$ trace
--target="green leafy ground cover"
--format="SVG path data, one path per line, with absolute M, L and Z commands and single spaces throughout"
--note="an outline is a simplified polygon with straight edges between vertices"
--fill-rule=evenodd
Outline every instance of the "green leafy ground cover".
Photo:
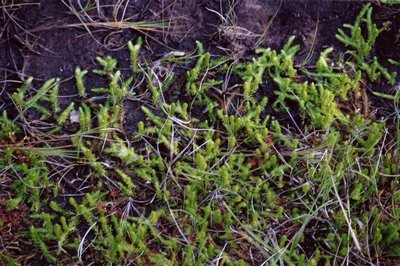
M 140 55 L 141 39 L 130 45 L 131 75 L 123 75 L 116 60 L 110 57 L 98 58 L 99 68 L 93 72 L 109 82 L 105 88 L 89 88 L 85 86 L 86 70 L 76 69 L 76 88 L 80 96 L 68 105 L 60 103 L 58 79 L 49 80 L 36 90 L 32 90 L 32 77 L 11 96 L 19 115 L 13 116 L 4 111 L 0 119 L 0 138 L 2 142 L 0 161 L 1 175 L 10 187 L 10 198 L 1 214 L 28 208 L 30 227 L 15 233 L 29 243 L 37 256 L 52 264 L 88 263 L 122 265 L 267 265 L 333 265 L 347 262 L 365 264 L 400 255 L 399 124 L 370 115 L 365 85 L 373 81 L 381 81 L 391 85 L 396 85 L 396 73 L 391 73 L 371 53 L 376 39 L 386 26 L 380 28 L 372 22 L 372 6 L 366 5 L 353 25 L 345 25 L 336 36 L 348 49 L 349 58 L 334 55 L 332 47 L 322 52 L 315 66 L 304 68 L 295 64 L 296 55 L 300 48 L 293 36 L 281 50 L 259 49 L 251 62 L 239 62 L 226 58 L 217 58 L 204 51 L 201 43 L 197 43 L 197 55 L 164 58 L 155 66 L 142 61 Z M 124 117 L 128 115 L 127 102 L 139 102 L 145 119 L 137 123 L 137 130 L 131 135 L 125 134 Z M 11 247 L 0 254 L 0 262 L 7 264 L 20 264 Z M 172 62 L 190 66 L 183 80 L 167 67 Z M 400 90 L 394 95 L 377 95 L 394 102 L 397 122 Z M 0 220 L 0 231 L 4 233 L 14 226 Z M 168 97 L 174 89 L 180 93 L 179 101 Z M 277 120 L 276 113 L 287 113 L 288 121 Z M 274 97 L 266 98 L 262 92 L 273 89 Z M 301 119 L 292 117 L 293 112 L 300 114 Z M 265 112 L 268 106 L 274 111 L 269 114 Z

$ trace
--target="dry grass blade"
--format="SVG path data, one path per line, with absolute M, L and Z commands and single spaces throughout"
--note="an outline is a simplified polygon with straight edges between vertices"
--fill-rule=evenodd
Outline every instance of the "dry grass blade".
M 79 27 L 83 26 L 88 27 L 101 27 L 111 29 L 128 29 L 144 31 L 160 31 L 163 29 L 167 29 L 168 27 L 169 26 L 162 22 L 122 22 L 116 21 L 118 22 L 95 22 L 81 23 L 69 24 L 62 26 L 65 27 Z

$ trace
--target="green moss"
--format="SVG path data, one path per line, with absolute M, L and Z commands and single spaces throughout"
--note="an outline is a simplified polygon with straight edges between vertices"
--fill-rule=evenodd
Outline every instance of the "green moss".
M 383 75 L 391 84 L 395 75 L 388 75 L 375 59 L 368 65 L 371 49 L 382 30 L 372 23 L 371 8 L 368 4 L 353 25 L 347 25 L 351 32 L 339 31 L 338 38 L 348 46 L 353 57 L 346 65 L 330 48 L 322 52 L 315 66 L 305 69 L 294 62 L 300 47 L 292 36 L 282 50 L 260 49 L 253 60 L 239 63 L 212 57 L 198 41 L 194 64 L 183 77 L 183 86 L 176 86 L 174 74 L 161 79 L 140 61 L 141 39 L 135 45 L 128 43 L 132 74 L 123 76 L 117 68 L 118 61 L 110 57 L 98 58 L 101 69 L 93 71 L 109 83 L 102 88 L 84 86 L 86 71 L 76 70 L 76 84 L 80 99 L 73 102 L 63 111 L 58 101 L 58 82 L 55 78 L 47 82 L 35 93 L 28 92 L 33 80 L 29 79 L 11 96 L 20 115 L 13 120 L 4 112 L 0 120 L 0 140 L 14 144 L 0 152 L 0 166 L 13 183 L 13 195 L 7 202 L 6 210 L 14 210 L 24 205 L 29 206 L 32 223 L 28 235 L 49 263 L 56 263 L 68 253 L 67 260 L 125 265 L 130 263 L 164 265 L 203 265 L 217 262 L 226 265 L 245 265 L 255 263 L 249 253 L 254 254 L 253 259 L 268 260 L 273 264 L 317 265 L 345 262 L 344 257 L 359 263 L 369 249 L 372 257 L 399 256 L 399 237 L 398 154 L 390 134 L 394 134 L 388 123 L 375 121 L 343 107 L 350 104 L 360 92 L 361 76 L 368 75 L 372 81 Z M 124 125 L 128 101 L 135 97 L 130 85 L 137 80 L 144 80 L 135 90 L 150 92 L 141 95 L 143 120 L 137 122 L 137 131 L 129 135 Z M 33 142 L 21 136 L 22 129 L 30 128 L 28 112 L 36 112 L 42 120 L 58 130 L 29 135 Z M 237 82 L 231 91 L 221 79 L 229 75 Z M 66 150 L 56 156 L 47 150 L 54 148 L 55 143 Z M 79 124 L 71 125 L 69 120 L 73 111 L 79 114 Z M 171 90 L 179 90 L 179 101 L 168 98 Z M 277 111 L 287 113 L 287 121 L 273 116 Z M 271 88 L 275 96 L 269 99 L 263 96 Z M 102 96 L 85 101 L 93 93 Z M 61 156 L 69 152 L 75 156 Z M 265 110 L 274 110 L 268 116 Z M 45 108 L 50 105 L 54 113 Z M 75 189 L 73 195 L 65 193 Z M 366 35 L 361 30 L 366 25 Z

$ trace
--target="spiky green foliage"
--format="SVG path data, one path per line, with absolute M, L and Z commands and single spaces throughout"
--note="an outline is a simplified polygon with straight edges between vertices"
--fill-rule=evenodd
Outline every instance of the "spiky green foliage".
M 3 111 L 1 116 L 0 117 L 0 140 L 5 138 L 14 139 L 15 139 L 15 135 L 20 132 L 20 129 L 15 122 L 11 120 L 8 116 L 7 111 Z
M 361 76 L 369 73 L 356 57 L 350 66 L 333 57 L 332 48 L 323 51 L 312 71 L 296 66 L 295 59 L 299 47 L 291 37 L 282 50 L 260 49 L 254 60 L 237 63 L 214 58 L 198 43 L 196 61 L 180 83 L 175 82 L 177 77 L 162 78 L 151 68 L 138 68 L 140 41 L 135 45 L 130 44 L 132 74 L 124 77 L 118 69 L 117 61 L 110 57 L 98 60 L 104 69 L 93 71 L 107 80 L 103 87 L 79 89 L 81 98 L 89 97 L 86 92 L 100 93 L 85 103 L 73 102 L 63 111 L 58 103 L 56 79 L 49 81 L 36 93 L 30 91 L 31 79 L 12 95 L 20 115 L 13 121 L 4 113 L 0 121 L 2 140 L 19 144 L 0 151 L 1 173 L 12 179 L 14 196 L 8 201 L 7 211 L 28 205 L 32 223 L 25 233 L 37 247 L 38 252 L 51 264 L 63 263 L 137 265 L 206 265 L 216 263 L 231 265 L 260 265 L 266 261 L 272 265 L 313 265 L 343 263 L 363 264 L 371 258 L 399 255 L 400 208 L 398 151 L 393 143 L 399 130 L 384 121 L 376 121 L 355 110 L 342 107 L 359 100 Z M 357 18 L 354 36 L 360 39 L 357 28 L 364 22 L 371 26 L 372 36 L 354 48 L 354 54 L 366 61 L 379 30 L 370 23 L 371 17 L 368 5 Z M 40 120 L 57 125 L 58 131 L 41 132 L 39 127 L 32 126 L 26 112 L 32 108 L 44 115 L 36 105 L 50 103 L 57 112 Z M 127 100 L 140 101 L 143 119 L 131 135 L 125 127 L 124 119 L 129 113 Z M 27 149 L 36 146 L 52 147 L 59 140 L 73 156 L 55 156 L 44 148 Z M 130 83 L 144 76 L 146 81 L 134 89 L 145 92 L 137 99 Z M 21 136 L 21 125 L 30 129 L 30 139 Z M 169 97 L 171 90 L 179 90 L 179 101 Z M 274 115 L 277 111 L 287 113 L 285 121 Z M 273 90 L 273 97 L 267 99 L 265 90 Z M 71 115 L 80 117 L 71 126 Z M 78 87 L 85 82 L 81 72 Z M 397 96 L 385 99 L 399 100 Z
M 131 68 L 134 73 L 136 73 L 140 71 L 138 65 L 138 58 L 140 49 L 142 45 L 142 40 L 140 36 L 137 40 L 137 42 L 134 46 L 131 41 L 128 42 L 128 46 L 130 53 L 130 60 Z
M 78 91 L 80 96 L 84 98 L 86 98 L 87 94 L 86 95 L 86 90 L 84 85 L 83 78 L 88 72 L 87 70 L 82 71 L 78 66 L 75 71 L 75 77 Z
M 7 209 L 11 210 L 15 208 L 23 201 L 30 203 L 34 211 L 38 212 L 45 202 L 45 200 L 41 199 L 41 194 L 46 190 L 50 188 L 54 185 L 50 178 L 50 172 L 45 162 L 45 158 L 33 152 L 25 155 L 27 160 L 27 163 L 16 163 L 13 154 L 14 153 L 11 148 L 7 153 L 7 158 L 6 165 L 10 168 L 10 172 L 18 178 L 13 185 L 16 192 L 16 197 L 11 200 L 7 203 Z
M 395 84 L 397 72 L 390 73 L 387 69 L 380 64 L 376 56 L 370 59 L 371 52 L 374 44 L 377 38 L 388 26 L 386 23 L 381 29 L 372 21 L 372 15 L 373 9 L 371 4 L 366 4 L 358 16 L 354 24 L 355 25 L 348 24 L 344 24 L 343 27 L 350 30 L 350 35 L 346 34 L 344 30 L 339 29 L 336 38 L 351 49 L 350 53 L 354 57 L 359 68 L 367 73 L 371 80 L 374 81 L 382 75 L 391 84 Z M 367 32 L 366 37 L 364 37 L 363 30 Z
M 395 5 L 400 4 L 400 1 L 398 0 L 381 0 L 382 3 L 391 5 Z

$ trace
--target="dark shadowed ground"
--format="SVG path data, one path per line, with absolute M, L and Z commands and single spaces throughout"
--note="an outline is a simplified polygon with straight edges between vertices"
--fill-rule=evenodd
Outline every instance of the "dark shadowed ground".
M 239 59 L 253 56 L 256 48 L 263 47 L 280 48 L 292 34 L 297 36 L 297 42 L 303 47 L 298 59 L 306 63 L 314 61 L 322 50 L 332 45 L 339 51 L 343 49 L 336 40 L 334 36 L 340 26 L 353 21 L 362 6 L 358 1 L 307 1 L 251 0 L 241 1 L 215 0 L 165 0 L 161 1 L 151 0 L 142 0 L 130 1 L 129 5 L 116 8 L 112 1 L 101 1 L 111 5 L 93 9 L 85 13 L 80 12 L 81 18 L 92 24 L 85 28 L 70 7 L 80 10 L 78 1 L 67 7 L 68 0 L 60 1 L 47 0 L 35 1 L 7 1 L 15 4 L 2 8 L 1 18 L 0 65 L 2 79 L 11 81 L 2 85 L 9 88 L 15 87 L 15 83 L 30 75 L 40 82 L 55 77 L 61 78 L 63 83 L 61 93 L 66 96 L 75 94 L 68 82 L 73 76 L 73 72 L 77 66 L 87 69 L 96 66 L 96 56 L 104 57 L 109 54 L 118 59 L 120 67 L 127 67 L 128 54 L 125 48 L 127 41 L 134 40 L 140 35 L 146 39 L 146 60 L 151 63 L 172 50 L 191 52 L 195 49 L 195 40 L 200 40 L 212 54 L 233 56 Z M 392 21 L 391 30 L 384 33 L 378 42 L 379 54 L 381 58 L 399 59 L 398 50 L 399 46 L 394 37 L 398 34 L 399 14 L 398 9 L 376 6 L 375 15 L 378 21 Z M 113 22 L 122 20 L 126 22 L 149 21 L 164 21 L 170 28 L 151 32 L 145 31 L 139 32 L 134 29 L 122 29 L 117 26 L 111 27 L 93 26 L 98 22 Z M 92 80 L 90 85 L 97 85 L 96 80 Z

